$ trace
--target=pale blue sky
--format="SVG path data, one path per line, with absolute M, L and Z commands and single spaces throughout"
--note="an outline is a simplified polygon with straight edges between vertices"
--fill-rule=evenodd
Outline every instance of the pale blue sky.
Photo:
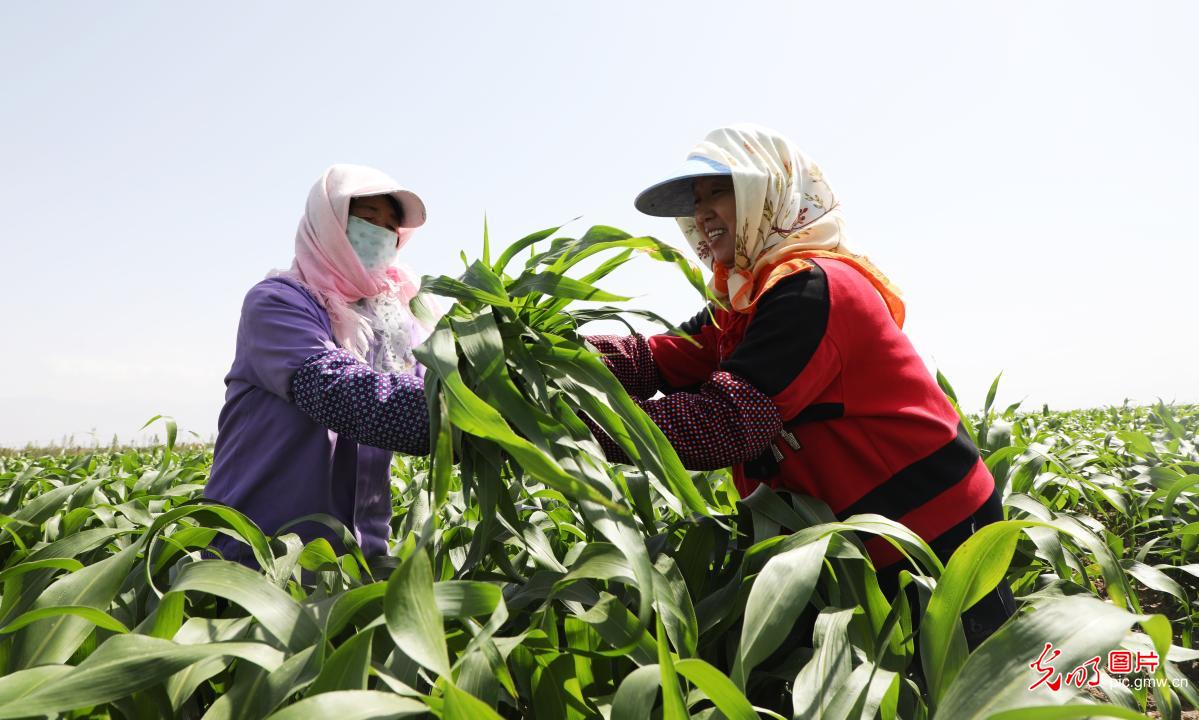
M 631 206 L 635 193 L 677 163 L 708 130 L 729 122 L 754 121 L 784 131 L 820 163 L 844 204 L 850 238 L 902 287 L 909 305 L 908 332 L 926 361 L 951 377 L 969 407 L 978 405 L 993 375 L 1005 370 L 1000 399 L 1061 408 L 1163 399 L 1199 402 L 1193 281 L 1198 251 L 1199 128 L 1199 4 L 1192 2 L 1005 2 L 659 2 L 452 4 L 381 2 L 5 3 L 0 13 L 0 213 L 4 251 L 4 350 L 0 363 L 0 445 L 46 442 L 70 434 L 130 438 L 145 419 L 164 412 L 207 439 L 215 430 L 242 297 L 270 268 L 289 265 L 295 229 L 308 188 L 327 164 L 344 161 L 378 165 L 424 197 L 430 219 L 405 249 L 406 260 L 424 274 L 457 273 L 459 249 L 477 256 L 485 211 L 496 243 L 582 215 L 576 230 L 598 222 L 683 244 L 673 221 L 641 216 Z M 642 259 L 606 286 L 640 296 L 637 304 L 681 320 L 699 307 L 684 281 Z

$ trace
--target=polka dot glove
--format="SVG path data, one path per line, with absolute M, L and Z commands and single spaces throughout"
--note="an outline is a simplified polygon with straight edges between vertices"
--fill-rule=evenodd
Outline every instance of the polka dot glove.
M 294 375 L 291 382 L 291 392 L 297 406 L 318 424 L 365 445 L 416 455 L 428 454 L 429 448 L 428 419 L 423 380 L 413 375 L 376 372 L 342 348 L 316 354 L 308 358 Z
M 587 336 L 583 338 L 602 354 L 602 359 L 613 374 L 633 398 L 648 399 L 657 393 L 661 385 L 661 381 L 653 359 L 648 341 L 640 334 L 627 336 L 605 335 Z
M 782 429 L 782 418 L 773 401 L 748 382 L 728 372 L 718 371 L 696 393 L 680 392 L 650 400 L 635 400 L 662 431 L 675 449 L 685 467 L 692 470 L 708 470 L 728 467 L 753 459 L 762 453 Z M 628 458 L 615 442 L 589 418 L 583 417 L 611 462 L 627 462 Z

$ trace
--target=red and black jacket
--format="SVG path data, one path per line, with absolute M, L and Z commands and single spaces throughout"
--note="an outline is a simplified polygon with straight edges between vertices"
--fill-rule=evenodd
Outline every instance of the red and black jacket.
M 615 374 L 666 435 L 687 467 L 698 470 L 732 466 L 736 486 L 744 498 L 761 483 L 820 498 L 840 519 L 866 512 L 894 518 L 930 542 L 974 513 L 995 490 L 995 483 L 955 411 L 895 321 L 874 286 L 851 265 L 832 258 L 811 259 L 813 267 L 780 280 L 762 295 L 751 313 L 714 310 L 715 325 L 706 309 L 681 326 L 700 346 L 672 334 L 649 337 L 594 336 L 588 339 L 603 353 Z M 900 553 L 880 537 L 865 543 L 878 569 L 900 560 Z M 622 455 L 611 440 L 597 433 L 613 460 Z

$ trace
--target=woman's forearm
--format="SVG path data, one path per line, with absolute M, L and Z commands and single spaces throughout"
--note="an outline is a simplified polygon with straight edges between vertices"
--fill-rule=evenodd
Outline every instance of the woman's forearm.
M 602 354 L 605 364 L 630 395 L 634 398 L 648 399 L 658 392 L 661 382 L 648 342 L 645 337 L 637 334 L 627 336 L 607 335 L 586 336 L 586 340 Z
M 337 349 L 319 353 L 307 359 L 292 378 L 291 389 L 296 405 L 317 423 L 359 443 L 413 455 L 423 455 L 429 452 L 428 418 L 423 380 L 411 374 L 385 373 L 376 372 L 345 350 Z
M 685 467 L 692 470 L 709 470 L 727 467 L 758 457 L 782 428 L 781 415 L 772 400 L 746 381 L 730 373 L 721 371 L 716 373 L 695 392 L 680 392 L 650 400 L 634 400 L 658 426 L 674 448 Z M 628 458 L 615 442 L 587 417 L 587 423 L 611 462 L 628 462 Z

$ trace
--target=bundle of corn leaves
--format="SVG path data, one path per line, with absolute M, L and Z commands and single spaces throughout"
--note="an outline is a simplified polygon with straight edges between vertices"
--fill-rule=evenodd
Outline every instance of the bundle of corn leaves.
M 436 439 L 429 482 L 435 507 L 445 500 L 452 478 L 459 477 L 467 503 L 478 503 L 479 519 L 457 577 L 468 577 L 485 558 L 501 557 L 504 539 L 520 532 L 516 501 L 523 493 L 550 494 L 577 507 L 577 543 L 569 568 L 545 551 L 541 558 L 554 590 L 538 598 L 559 601 L 583 618 L 610 601 L 636 605 L 636 622 L 602 638 L 620 656 L 657 627 L 657 668 L 650 662 L 636 673 L 653 673 L 666 717 L 688 716 L 674 665 L 683 664 L 697 691 L 727 715 L 750 716 L 745 698 L 778 687 L 797 696 L 781 701 L 798 716 L 811 712 L 869 716 L 883 704 L 905 716 L 921 715 L 947 699 L 952 713 L 970 706 L 970 684 L 990 671 L 982 658 L 967 679 L 954 685 L 968 657 L 958 616 L 991 587 L 1011 562 L 1018 535 L 1036 521 L 1003 523 L 980 536 L 937 593 L 924 592 L 925 608 L 910 608 L 902 595 L 894 605 L 884 598 L 856 531 L 888 537 L 933 580 L 943 575 L 943 566 L 919 537 L 883 516 L 860 516 L 839 524 L 827 507 L 809 498 L 781 499 L 764 488 L 747 502 L 753 518 L 727 516 L 733 498 L 719 497 L 713 475 L 688 474 L 665 438 L 576 333 L 582 323 L 635 312 L 670 326 L 654 314 L 615 307 L 568 311 L 571 301 L 624 302 L 593 285 L 640 251 L 677 267 L 700 294 L 709 300 L 701 274 L 671 246 L 606 227 L 593 227 L 580 238 L 555 238 L 544 252 L 533 252 L 515 278 L 508 269 L 518 254 L 559 230 L 545 230 L 518 241 L 492 263 L 485 233 L 483 258 L 470 264 L 460 278 L 424 278 L 423 290 L 457 300 L 417 356 L 426 367 L 432 434 Z M 811 600 L 822 605 L 814 639 L 817 652 L 848 651 L 832 636 L 850 633 L 869 659 L 834 693 L 815 669 L 830 659 L 785 653 L 786 634 Z M 599 696 L 623 712 L 648 713 L 655 695 L 643 688 L 635 701 L 627 683 L 604 688 L 598 683 L 577 693 L 581 718 Z M 637 472 L 610 466 L 578 414 L 591 416 L 624 450 Z M 923 689 L 904 676 L 914 660 L 911 615 L 922 614 L 922 663 L 934 668 Z M 612 249 L 621 251 L 578 280 L 564 274 L 583 260 Z M 1145 621 L 1159 647 L 1167 647 L 1166 631 L 1147 616 L 1121 615 L 1113 623 Z M 600 594 L 589 586 L 572 597 L 565 590 L 582 579 L 602 580 Z M 814 590 L 826 564 L 835 579 L 820 600 Z M 727 661 L 720 669 L 699 658 L 701 654 Z M 1113 574 L 1117 592 L 1128 583 L 1121 574 Z M 1164 690 L 1163 704 L 1177 706 Z

